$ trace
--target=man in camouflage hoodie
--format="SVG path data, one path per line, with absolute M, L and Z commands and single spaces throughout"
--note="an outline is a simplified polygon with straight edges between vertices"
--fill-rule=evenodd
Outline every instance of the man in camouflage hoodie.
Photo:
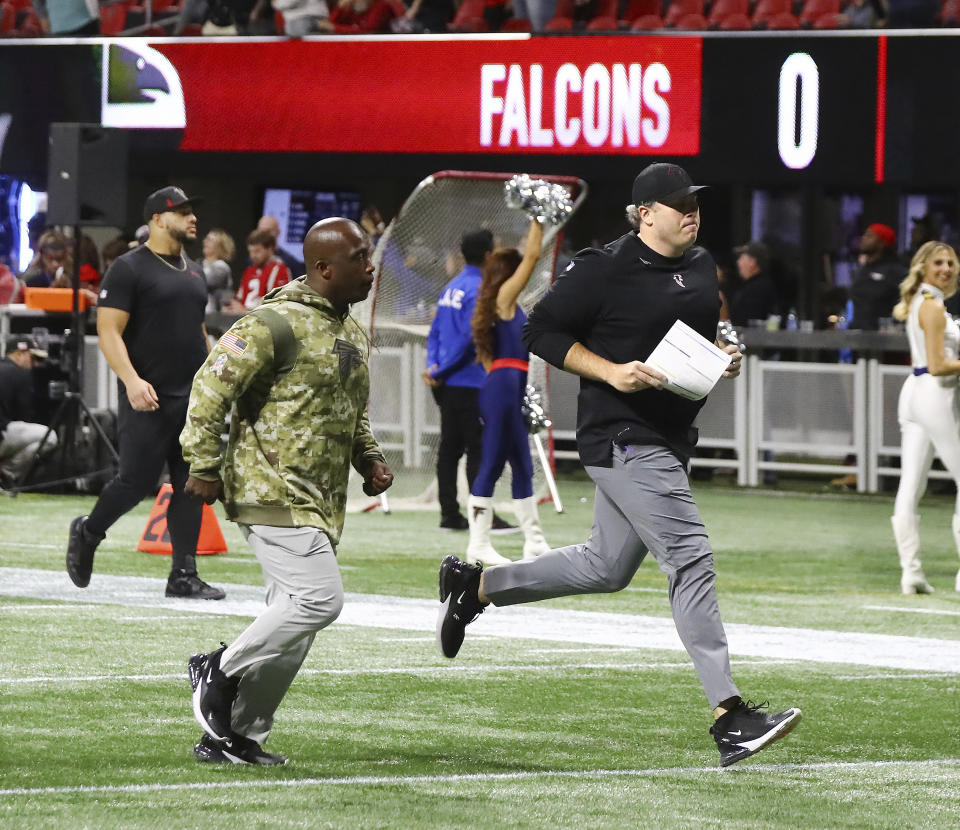
M 216 345 L 194 379 L 187 418 L 181 441 L 191 471 L 185 491 L 209 503 L 222 497 L 228 517 L 237 522 L 262 566 L 267 590 L 267 609 L 230 645 L 189 660 L 195 715 L 205 733 L 193 752 L 200 761 L 266 764 L 284 763 L 286 759 L 261 749 L 271 729 L 275 712 L 303 662 L 317 632 L 334 621 L 342 608 L 343 588 L 334 552 L 343 526 L 350 463 L 364 478 L 364 491 L 373 496 L 389 488 L 393 478 L 369 425 L 366 409 L 369 387 L 367 335 L 349 314 L 349 305 L 366 299 L 374 279 L 370 240 L 356 222 L 335 217 L 316 223 L 304 239 L 307 275 L 269 293 L 259 308 L 237 321 Z M 234 409 L 226 449 L 221 451 L 221 435 L 229 410 Z

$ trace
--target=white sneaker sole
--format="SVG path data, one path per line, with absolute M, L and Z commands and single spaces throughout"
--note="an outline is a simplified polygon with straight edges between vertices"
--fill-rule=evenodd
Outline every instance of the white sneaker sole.
M 443 649 L 441 634 L 443 623 L 453 595 L 452 596 L 452 591 L 443 602 L 442 602 L 436 625 L 436 641 L 437 647 L 442 656 L 446 656 Z
M 802 719 L 802 711 L 798 708 L 791 708 L 792 715 L 782 721 L 775 727 L 771 730 L 763 735 L 751 741 L 746 741 L 738 745 L 754 754 L 790 733 L 799 723 Z

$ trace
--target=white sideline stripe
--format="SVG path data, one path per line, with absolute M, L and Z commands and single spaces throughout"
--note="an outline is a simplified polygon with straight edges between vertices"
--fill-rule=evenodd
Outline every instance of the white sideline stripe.
M 594 778 L 633 778 L 712 774 L 745 775 L 752 773 L 806 773 L 820 771 L 856 772 L 877 769 L 916 769 L 960 766 L 960 759 L 946 759 L 846 762 L 759 764 L 725 769 L 717 766 L 634 769 L 552 770 L 500 773 L 472 773 L 441 775 L 389 776 L 356 776 L 321 778 L 271 779 L 253 779 L 246 777 L 241 780 L 217 782 L 198 782 L 115 785 L 23 788 L 0 789 L 0 796 L 27 796 L 64 794 L 141 793 L 168 791 L 261 788 L 265 789 L 313 786 L 386 786 L 499 781 L 515 781 L 545 778 L 585 779 Z
M 731 656 L 814 661 L 917 671 L 960 673 L 960 640 L 729 623 L 725 627 Z M 599 645 L 628 646 L 641 649 L 680 651 L 684 650 L 671 618 L 603 612 L 574 611 L 531 606 L 491 607 L 471 626 L 469 639 L 482 634 L 490 637 Z M 250 585 L 225 585 L 229 598 L 219 601 L 168 599 L 163 596 L 164 579 L 94 574 L 89 589 L 76 589 L 64 572 L 22 568 L 0 568 L 0 596 L 29 597 L 44 600 L 87 601 L 91 603 L 156 608 L 220 615 L 229 614 L 250 618 L 264 610 L 264 588 Z M 434 631 L 439 607 L 438 601 L 370 594 L 347 594 L 344 609 L 336 624 L 397 630 Z
M 939 615 L 960 616 L 960 611 L 956 611 L 936 609 L 913 608 L 909 608 L 897 606 L 869 605 L 863 605 L 862 608 L 869 610 L 890 611 L 894 612 L 913 613 Z

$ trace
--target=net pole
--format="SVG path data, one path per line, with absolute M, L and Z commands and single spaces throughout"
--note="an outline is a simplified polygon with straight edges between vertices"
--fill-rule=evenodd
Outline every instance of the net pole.
M 542 444 L 539 434 L 534 434 L 533 438 L 544 473 L 545 478 L 557 513 L 563 513 L 563 506 L 557 488 L 554 476 Z

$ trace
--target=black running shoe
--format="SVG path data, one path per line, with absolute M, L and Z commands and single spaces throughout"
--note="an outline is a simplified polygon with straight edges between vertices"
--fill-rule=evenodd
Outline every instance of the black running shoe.
M 458 531 L 469 530 L 469 522 L 462 514 L 458 513 L 448 516 L 442 517 L 439 525 L 441 529 Z
M 217 600 L 224 599 L 226 595 L 223 590 L 210 585 L 200 579 L 197 573 L 183 570 L 170 573 L 165 591 L 165 597 Z
M 223 763 L 246 764 L 270 766 L 275 765 L 283 765 L 287 763 L 287 758 L 281 755 L 266 752 L 256 741 L 234 734 L 228 742 L 215 740 L 205 733 L 199 743 L 194 746 L 194 756 L 198 761 L 206 763 Z
M 81 516 L 74 519 L 70 525 L 66 558 L 66 570 L 72 582 L 79 588 L 88 587 L 91 577 L 95 550 L 104 537 L 91 534 L 85 527 L 87 516 Z
M 239 677 L 227 677 L 219 668 L 221 658 L 226 646 L 222 643 L 220 648 L 208 654 L 196 654 L 188 660 L 188 671 L 193 693 L 192 698 L 195 718 L 209 736 L 219 741 L 227 741 L 232 734 L 231 725 L 232 706 L 236 697 L 239 681 Z
M 721 766 L 725 767 L 751 756 L 783 737 L 793 730 L 803 717 L 800 708 L 792 708 L 776 714 L 760 711 L 767 703 L 755 705 L 741 700 L 738 705 L 719 718 L 709 730 L 716 742 L 721 758 Z
M 453 659 L 457 654 L 464 639 L 465 627 L 480 615 L 486 606 L 478 600 L 478 590 L 483 566 L 464 563 L 452 554 L 443 559 L 439 571 L 439 591 L 442 604 L 437 623 L 437 642 L 443 655 Z

